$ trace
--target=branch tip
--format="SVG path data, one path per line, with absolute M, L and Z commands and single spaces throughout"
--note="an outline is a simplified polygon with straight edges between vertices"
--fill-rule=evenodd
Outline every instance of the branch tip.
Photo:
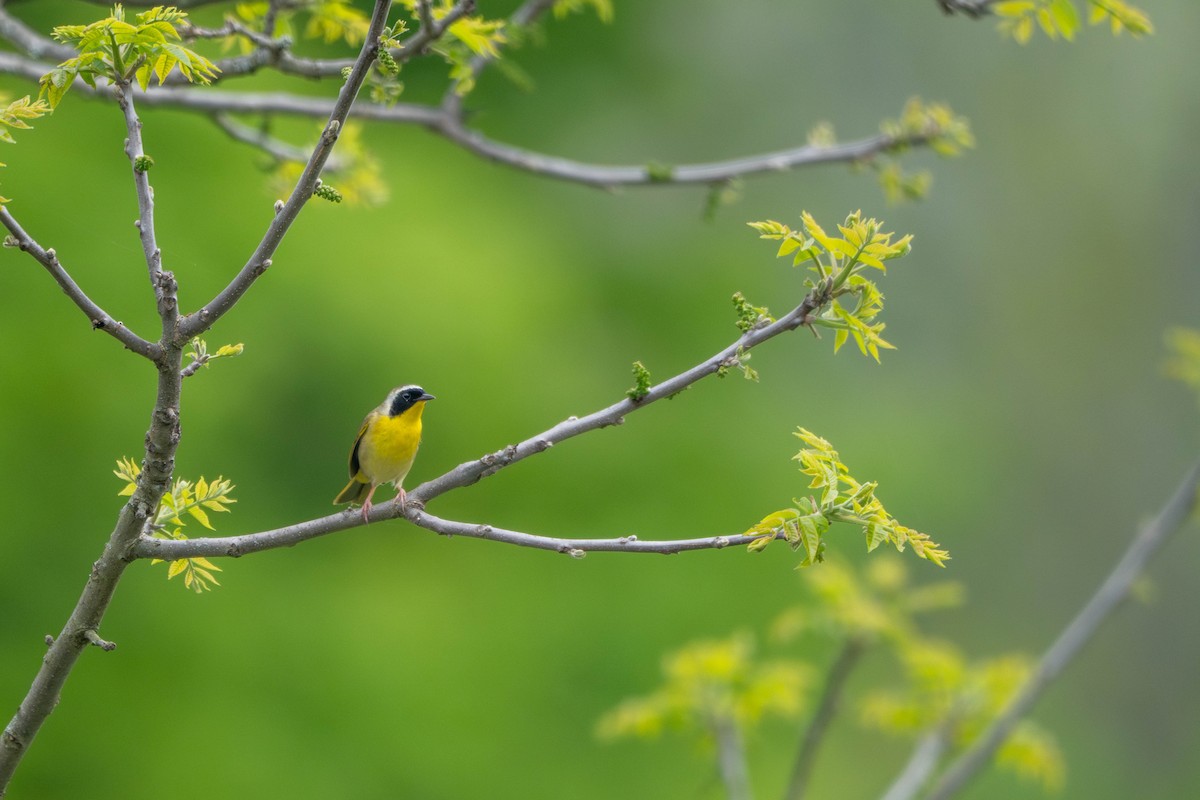
M 105 640 L 100 637 L 94 629 L 86 629 L 83 633 L 83 637 L 91 644 L 100 648 L 106 652 L 110 652 L 116 649 L 116 643 Z

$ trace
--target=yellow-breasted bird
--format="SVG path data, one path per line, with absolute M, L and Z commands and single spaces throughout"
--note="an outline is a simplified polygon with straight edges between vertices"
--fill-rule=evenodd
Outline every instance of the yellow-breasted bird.
M 350 481 L 334 500 L 334 504 L 351 503 L 362 503 L 362 517 L 367 522 L 373 493 L 381 484 L 392 483 L 397 491 L 396 500 L 404 507 L 406 496 L 402 483 L 411 468 L 420 443 L 422 428 L 422 415 L 426 402 L 435 398 L 418 385 L 407 385 L 392 390 L 383 403 L 369 413 L 363 422 L 349 456 Z

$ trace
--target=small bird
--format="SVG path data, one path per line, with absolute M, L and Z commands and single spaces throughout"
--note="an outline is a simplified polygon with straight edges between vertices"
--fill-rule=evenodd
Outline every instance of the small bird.
M 366 523 L 372 505 L 372 495 L 378 486 L 391 482 L 397 491 L 396 499 L 404 509 L 407 495 L 401 485 L 411 468 L 420 443 L 422 428 L 422 415 L 426 402 L 435 398 L 418 385 L 407 385 L 392 390 L 383 403 L 368 414 L 363 422 L 349 456 L 350 481 L 334 500 L 334 504 L 362 503 L 362 517 Z

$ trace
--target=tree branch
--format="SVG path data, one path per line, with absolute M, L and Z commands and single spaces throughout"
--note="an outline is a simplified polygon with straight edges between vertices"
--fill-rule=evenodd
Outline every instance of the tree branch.
M 115 86 L 115 97 L 125 119 L 128 136 L 125 142 L 125 153 L 131 164 L 139 211 L 139 218 L 135 224 L 138 229 L 151 285 L 154 289 L 160 315 L 164 325 L 163 333 L 165 342 L 173 335 L 177 311 L 173 304 L 166 308 L 167 296 L 162 283 L 167 274 L 163 274 L 161 250 L 157 247 L 154 219 L 154 200 L 148 177 L 150 162 L 144 150 L 141 131 L 142 125 L 136 113 L 128 84 Z
M 913 751 L 909 760 L 883 796 L 882 800 L 910 800 L 917 795 L 933 773 L 949 746 L 949 725 L 943 724 L 921 737 Z
M 943 13 L 950 15 L 960 13 L 974 19 L 980 18 L 991 14 L 991 6 L 995 4 L 1001 0 L 936 0 Z
M 0 206 L 0 223 L 11 233 L 11 238 L 19 249 L 28 253 L 46 269 L 76 306 L 86 314 L 94 330 L 102 330 L 115 338 L 130 350 L 152 360 L 158 357 L 160 350 L 158 346 L 143 339 L 120 322 L 115 320 L 88 297 L 62 266 L 54 249 L 43 249 L 19 224 L 6 207 Z
M 843 645 L 828 671 L 819 704 L 806 730 L 795 760 L 790 780 L 785 795 L 788 800 L 801 800 L 805 795 L 818 750 L 826 732 L 839 707 L 846 682 L 866 650 L 867 642 L 860 636 L 851 636 Z
M 89 632 L 98 639 L 97 631 L 125 569 L 131 561 L 129 551 L 150 522 L 174 472 L 174 457 L 180 437 L 179 408 L 181 349 L 164 340 L 156 363 L 158 370 L 158 391 L 146 439 L 145 459 L 136 490 L 119 513 L 117 522 L 98 560 L 94 563 L 82 593 L 60 634 L 49 646 L 27 695 L 0 737 L 0 797 L 4 793 L 17 767 L 42 726 L 59 701 L 61 690 L 80 655 L 91 643 Z M 173 302 L 174 281 L 163 287 L 164 294 Z
M 946 800 L 958 792 L 987 764 L 1018 722 L 1028 714 L 1043 692 L 1094 635 L 1099 627 L 1129 594 L 1130 587 L 1143 571 L 1148 561 L 1187 520 L 1197 503 L 1197 491 L 1200 484 L 1200 461 L 1188 471 L 1170 498 L 1151 521 L 1140 529 L 1123 555 L 1099 588 L 1046 652 L 1019 693 L 989 727 L 942 775 L 927 800 Z
M 403 516 L 416 525 L 444 535 L 487 539 L 504 543 L 577 555 L 596 551 L 670 554 L 685 551 L 747 544 L 757 538 L 739 535 L 663 541 L 643 541 L 634 536 L 609 539 L 563 539 L 501 529 L 490 525 L 442 519 L 423 511 L 429 501 L 453 489 L 464 487 L 565 440 L 596 429 L 621 424 L 627 414 L 674 395 L 707 376 L 736 366 L 743 354 L 773 337 L 801 326 L 829 300 L 824 294 L 814 290 L 792 311 L 776 321 L 743 334 L 737 341 L 703 362 L 650 388 L 639 401 L 626 399 L 583 417 L 572 417 L 535 436 L 461 465 L 437 478 L 424 483 L 407 493 L 408 503 L 403 513 L 395 503 L 374 506 L 367 520 L 375 522 Z M 250 553 L 294 545 L 307 540 L 365 524 L 358 513 L 343 512 L 273 530 L 231 537 L 170 540 L 142 536 L 132 553 L 137 558 L 238 557 Z
M 75 48 L 62 44 L 40 34 L 29 27 L 22 21 L 14 17 L 0 4 L 0 38 L 4 38 L 36 60 L 45 56 L 61 62 L 76 56 Z
M 927 145 L 929 134 L 898 136 L 880 134 L 842 143 L 800 146 L 725 160 L 661 167 L 646 165 L 603 165 L 554 156 L 500 142 L 464 125 L 453 108 L 398 103 L 391 106 L 357 102 L 349 115 L 355 119 L 418 125 L 483 158 L 533 174 L 602 189 L 672 185 L 716 184 L 751 175 L 782 172 L 819 164 L 860 162 L 899 148 Z M 164 86 L 137 93 L 139 105 L 179 108 L 210 113 L 225 112 L 235 113 L 280 114 L 333 118 L 342 100 L 334 101 L 285 93 L 245 93 L 208 89 L 200 93 L 191 87 Z M 0 53 L 0 73 L 14 74 L 35 81 L 53 67 L 8 53 Z M 80 81 L 74 88 L 82 93 L 105 94 L 112 92 L 108 86 L 93 90 Z
M 379 38 L 385 26 L 391 5 L 391 0 L 376 0 L 364 45 L 334 105 L 327 124 L 291 195 L 279 210 L 253 254 L 236 277 L 211 301 L 197 312 L 184 317 L 180 322 L 177 341 L 185 341 L 206 331 L 241 299 L 257 279 L 271 264 L 271 259 L 286 233 L 312 195 L 321 171 L 330 155 L 353 104 L 379 49 Z
M 276 161 L 295 162 L 301 163 L 307 161 L 310 154 L 307 150 L 272 136 L 262 128 L 256 128 L 245 124 L 225 113 L 218 113 L 211 116 L 212 121 L 232 139 L 259 149 Z M 345 166 L 335 152 L 325 163 L 325 172 L 337 172 Z
M 718 767 L 728 800 L 751 800 L 752 795 L 745 750 L 742 733 L 735 719 L 730 715 L 714 720 L 712 724 L 714 736 L 716 742 Z

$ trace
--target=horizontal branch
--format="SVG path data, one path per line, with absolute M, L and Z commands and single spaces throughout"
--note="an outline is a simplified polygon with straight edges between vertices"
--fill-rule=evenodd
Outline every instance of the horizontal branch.
M 418 125 L 486 159 L 541 176 L 600 188 L 661 186 L 665 185 L 716 184 L 756 174 L 781 172 L 819 164 L 860 162 L 901 147 L 925 145 L 930 138 L 925 134 L 897 135 L 880 134 L 842 143 L 800 146 L 724 160 L 671 166 L 635 165 L 603 165 L 555 156 L 497 141 L 465 125 L 450 109 L 401 102 L 391 106 L 362 102 L 355 104 L 349 117 L 356 119 Z M 332 116 L 336 103 L 327 99 L 294 95 L 286 92 L 250 93 L 166 85 L 134 94 L 139 105 L 177 108 L 211 113 L 279 114 L 325 118 Z M 34 81 L 52 67 L 9 53 L 0 53 L 0 73 L 14 74 Z M 76 88 L 85 93 L 112 94 L 106 86 L 93 91 L 80 81 Z
M 667 553 L 747 544 L 756 537 L 737 535 L 666 541 L 643 541 L 633 536 L 608 539 L 563 539 L 507 530 L 488 525 L 441 519 L 424 511 L 427 502 L 453 489 L 463 487 L 563 441 L 586 432 L 621 423 L 625 415 L 672 396 L 705 377 L 737 365 L 743 354 L 773 337 L 804 325 L 822 303 L 811 292 L 797 308 L 777 321 L 749 331 L 731 345 L 696 366 L 650 388 L 639 401 L 624 400 L 582 418 L 573 417 L 529 439 L 464 464 L 408 492 L 408 505 L 403 511 L 395 503 L 375 505 L 367 518 L 370 523 L 403 517 L 417 525 L 447 536 L 456 535 L 578 555 L 589 551 Z M 239 557 L 246 554 L 295 545 L 307 540 L 367 524 L 358 512 L 343 512 L 277 529 L 231 537 L 169 540 L 143 536 L 131 551 L 131 557 L 171 560 L 192 557 Z
M 159 346 L 143 339 L 122 323 L 114 319 L 86 295 L 61 264 L 54 249 L 45 249 L 29 236 L 12 215 L 6 207 L 0 206 L 0 223 L 9 231 L 11 239 L 20 250 L 28 253 L 46 269 L 59 285 L 62 290 L 87 317 L 93 330 L 101 330 L 115 338 L 128 349 L 151 360 L 156 360 L 160 352 Z
M 562 553 L 578 557 L 590 552 L 611 552 L 673 554 L 688 551 L 746 545 L 760 537 L 737 534 L 677 540 L 642 540 L 634 535 L 609 539 L 576 539 L 558 538 L 508 530 L 484 524 L 447 520 L 426 513 L 410 502 L 405 516 L 416 525 L 446 536 L 461 536 Z M 161 539 L 143 536 L 132 550 L 131 557 L 169 560 L 200 557 L 239 557 L 258 552 L 297 545 L 305 541 L 363 525 L 361 513 L 347 510 L 328 516 L 269 531 L 230 537 L 195 538 L 186 540 Z M 373 523 L 402 516 L 396 503 L 374 505 L 369 518 Z
M 77 51 L 72 47 L 62 44 L 40 34 L 9 13 L 4 7 L 0 6 L 0 37 L 7 40 L 34 59 L 49 58 L 58 61 L 64 61 L 77 55 Z

